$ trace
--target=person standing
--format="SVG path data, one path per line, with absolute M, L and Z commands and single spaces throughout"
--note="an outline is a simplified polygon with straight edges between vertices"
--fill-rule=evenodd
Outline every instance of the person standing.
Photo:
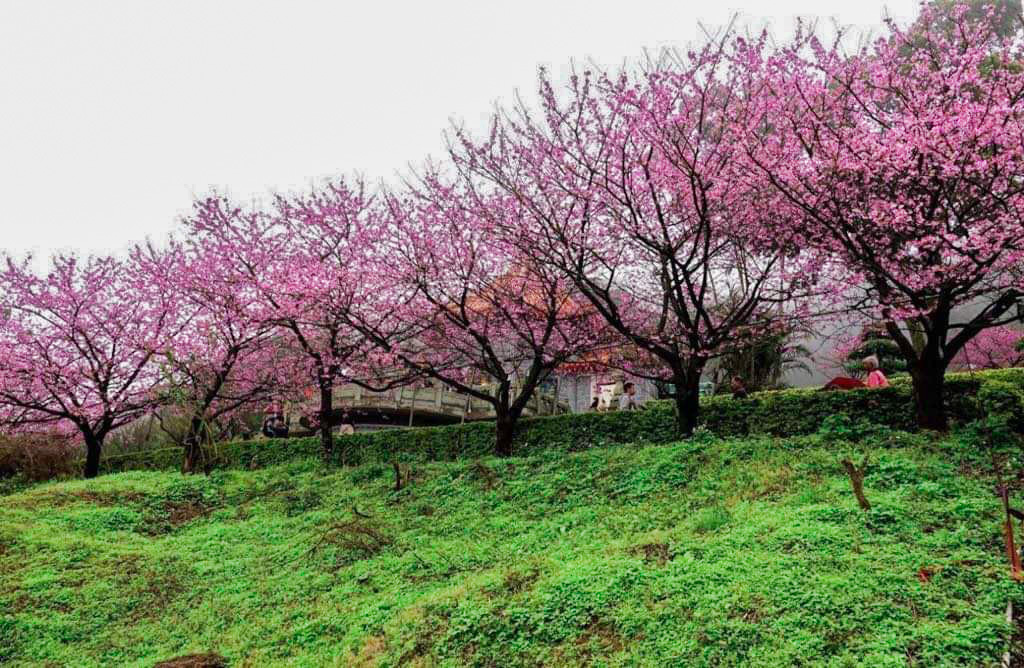
M 623 392 L 619 398 L 619 410 L 637 410 L 636 395 L 636 388 L 634 383 L 630 382 L 626 382 L 623 387 Z
M 733 398 L 740 399 L 748 398 L 749 394 L 742 380 L 739 376 L 733 376 L 730 385 Z

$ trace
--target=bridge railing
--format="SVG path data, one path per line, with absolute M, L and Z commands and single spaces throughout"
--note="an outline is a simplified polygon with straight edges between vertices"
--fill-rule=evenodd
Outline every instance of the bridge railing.
M 410 410 L 421 414 L 425 413 L 472 420 L 493 417 L 492 405 L 484 400 L 443 387 L 401 387 L 378 393 L 356 385 L 345 385 L 334 389 L 334 408 L 347 409 L 384 409 L 403 413 Z M 537 392 L 533 395 L 523 414 L 535 416 L 568 413 L 572 410 L 567 402 L 557 400 L 552 392 Z

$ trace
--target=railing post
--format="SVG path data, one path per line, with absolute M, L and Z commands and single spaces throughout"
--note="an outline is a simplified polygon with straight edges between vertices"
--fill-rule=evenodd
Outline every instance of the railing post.
M 412 396 L 409 409 L 409 414 L 408 425 L 410 428 L 413 424 L 414 413 L 416 401 L 418 388 L 413 387 Z

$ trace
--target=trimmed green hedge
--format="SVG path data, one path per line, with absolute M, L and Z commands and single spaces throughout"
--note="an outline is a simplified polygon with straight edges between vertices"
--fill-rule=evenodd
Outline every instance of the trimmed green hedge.
M 745 400 L 722 396 L 702 399 L 700 424 L 714 434 L 724 437 L 761 433 L 783 437 L 816 433 L 825 419 L 831 415 L 844 414 L 896 429 L 912 431 L 915 427 L 913 400 L 909 381 L 901 378 L 889 388 L 825 392 L 814 389 L 796 389 L 758 393 Z M 671 402 L 654 401 L 638 411 L 576 414 L 526 419 L 520 422 L 515 447 L 517 455 L 549 450 L 577 451 L 612 444 L 637 442 L 662 443 L 674 440 L 674 417 Z M 482 422 L 462 425 L 363 432 L 336 439 L 335 460 L 351 463 L 392 460 L 446 460 L 484 456 L 493 453 L 494 423 Z M 280 462 L 298 456 L 319 455 L 319 440 L 315 437 L 228 442 L 209 447 L 210 464 L 215 468 L 254 467 Z M 976 398 L 983 382 L 1009 383 L 1024 390 L 1024 367 L 973 373 L 947 374 L 945 395 L 949 416 L 955 422 L 966 422 L 980 417 L 981 410 Z M 180 467 L 182 454 L 176 447 L 105 458 L 101 470 L 111 472 L 133 469 L 171 469 Z

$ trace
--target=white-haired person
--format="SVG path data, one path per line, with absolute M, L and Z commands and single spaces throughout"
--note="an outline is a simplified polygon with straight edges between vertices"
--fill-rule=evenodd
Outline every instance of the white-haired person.
M 879 367 L 879 361 L 876 355 L 871 355 L 863 359 L 863 363 L 865 368 L 868 372 L 866 380 L 866 384 L 868 388 L 884 388 L 889 386 L 889 381 Z

